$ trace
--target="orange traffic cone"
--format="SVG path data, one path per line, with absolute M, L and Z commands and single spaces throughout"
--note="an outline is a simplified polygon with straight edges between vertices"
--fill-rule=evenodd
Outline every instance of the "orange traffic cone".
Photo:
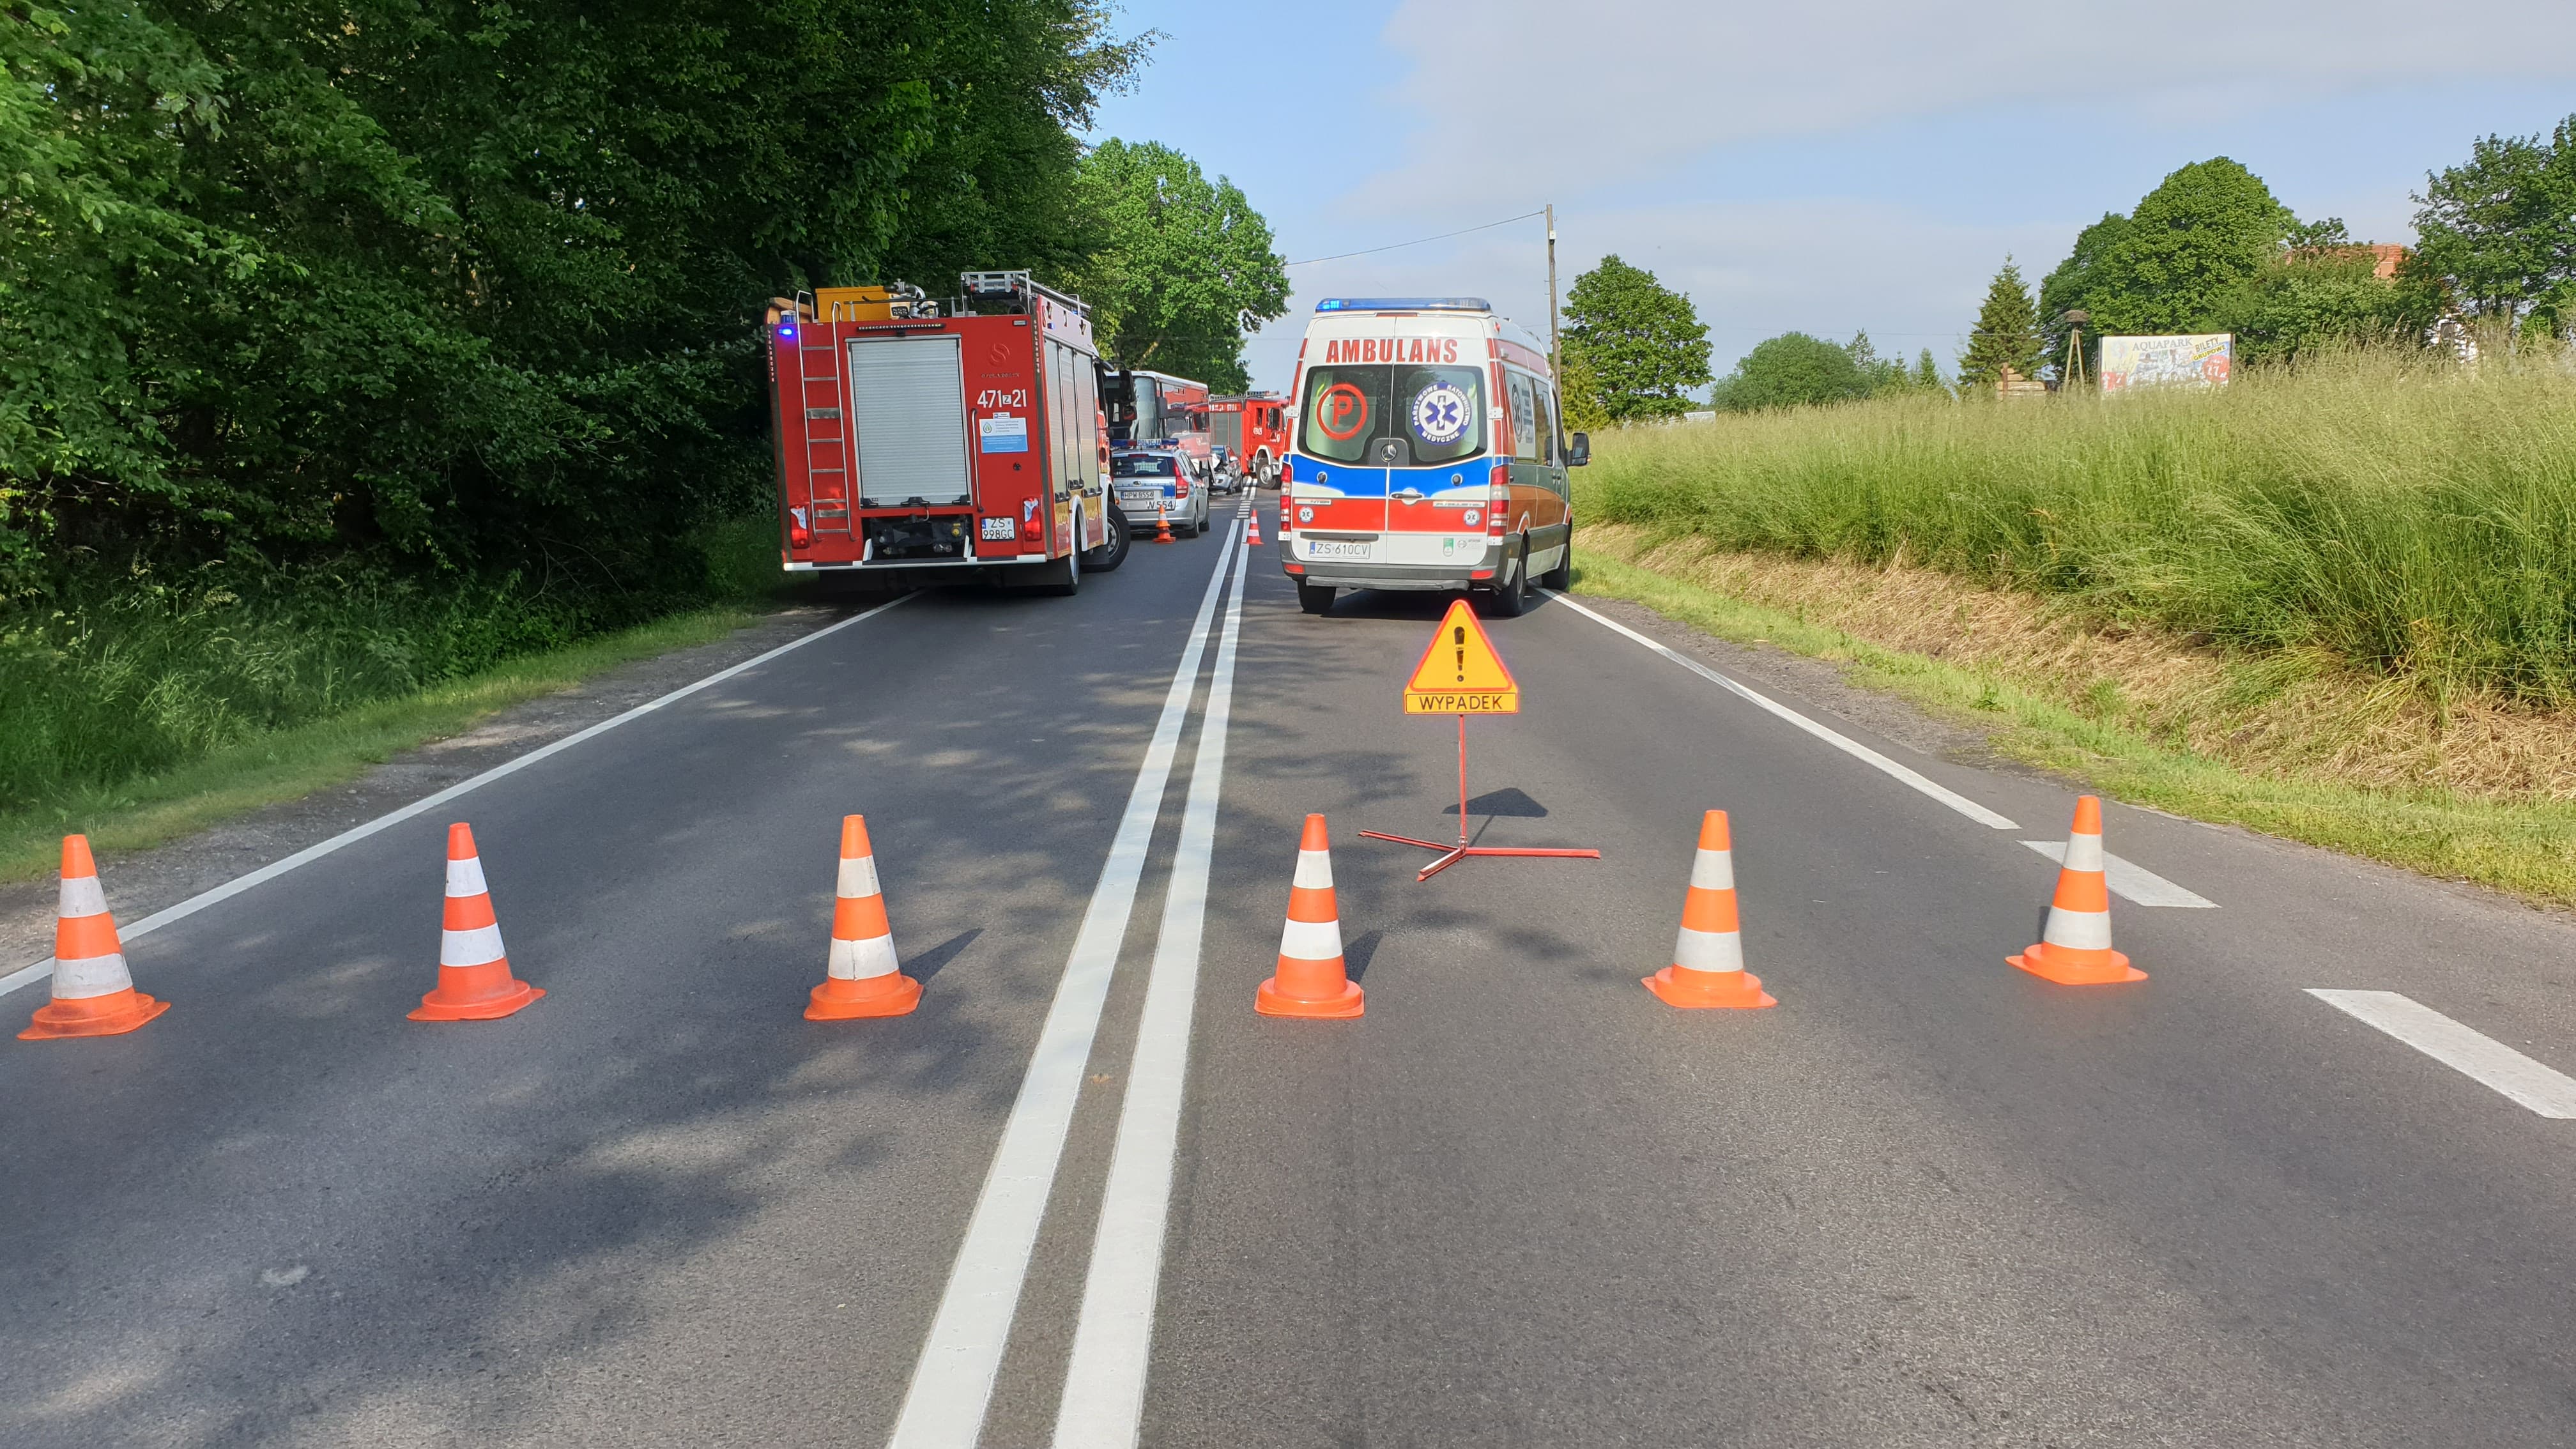
M 2059 878 L 2039 943 L 2008 959 L 2009 964 L 2065 986 L 2106 984 L 2146 979 L 2146 973 L 2132 968 L 2127 957 L 2112 948 L 2099 797 L 2079 797 Z
M 1760 979 L 1745 970 L 1732 865 L 1728 817 L 1723 810 L 1707 810 L 1704 815 L 1672 964 L 1642 983 L 1668 1005 L 1679 1008 L 1768 1008 L 1778 1003 L 1763 991 Z
M 57 929 L 49 1001 L 34 1011 L 30 1026 L 17 1035 L 25 1041 L 113 1035 L 131 1032 L 168 1010 L 170 1004 L 135 990 L 85 835 L 66 835 L 62 848 Z
M 1364 992 L 1347 978 L 1328 852 L 1329 836 L 1324 814 L 1309 814 L 1305 820 L 1287 915 L 1274 976 L 1258 986 L 1255 1010 L 1265 1015 L 1312 1018 L 1356 1018 L 1364 1013 Z
M 469 826 L 461 822 L 449 826 L 439 983 L 407 1017 L 416 1021 L 488 1020 L 509 1016 L 546 994 L 543 990 L 514 978 L 508 962 L 480 861 Z
M 1167 504 L 1158 504 L 1157 534 L 1154 541 L 1159 544 L 1167 544 L 1175 541 L 1170 527 Z
M 1246 543 L 1248 547 L 1257 547 L 1262 545 L 1262 539 L 1259 527 L 1259 516 L 1260 510 L 1257 505 L 1247 511 L 1247 520 Z
M 915 1010 L 922 993 L 920 981 L 901 975 L 863 817 L 855 814 L 843 818 L 836 906 L 825 981 L 812 989 L 805 1017 L 811 1021 L 900 1016 Z

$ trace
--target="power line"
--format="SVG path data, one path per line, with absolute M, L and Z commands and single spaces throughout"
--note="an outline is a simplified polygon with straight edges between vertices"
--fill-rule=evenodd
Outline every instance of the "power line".
M 1288 262 L 1286 266 L 1295 267 L 1365 255 L 1422 244 L 1501 226 L 1544 215 L 1544 208 L 1493 222 L 1399 243 L 1317 258 Z

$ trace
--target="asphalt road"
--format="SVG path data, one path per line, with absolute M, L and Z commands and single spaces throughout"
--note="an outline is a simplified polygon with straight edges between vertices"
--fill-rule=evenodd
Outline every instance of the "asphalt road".
M 1470 827 L 1484 844 L 1597 846 L 1601 861 L 1473 859 L 1417 885 L 1422 853 L 1356 836 L 1456 829 L 1451 724 L 1399 715 L 1395 695 L 1445 601 L 1366 594 L 1308 618 L 1264 550 L 1232 580 L 1224 537 L 1138 550 L 1071 600 L 932 593 L 871 616 L 131 941 L 138 984 L 177 1006 L 131 1037 L 0 1045 L 0 1444 L 824 1445 L 1171 1446 L 2545 1445 L 2576 1442 L 2575 1121 L 2554 1120 L 2309 992 L 2394 991 L 2540 1063 L 2576 1071 L 2570 925 L 2459 889 L 2113 804 L 2108 848 L 2215 909 L 2112 905 L 2119 944 L 2152 978 L 2120 988 L 2062 989 L 2003 964 L 2031 940 L 2056 867 L 2022 842 L 2062 837 L 2074 795 L 2060 783 L 1933 758 L 1767 684 L 1779 703 L 2018 827 L 1988 825 L 1558 600 L 1493 626 L 1526 712 L 1470 725 Z M 824 963 L 839 816 L 867 814 L 900 950 L 927 992 L 914 1017 L 815 1025 L 798 1014 Z M 1731 812 L 1749 963 L 1783 1004 L 1761 1013 L 1671 1011 L 1637 984 L 1668 960 L 1700 811 Z M 550 995 L 506 1022 L 429 1026 L 402 1016 L 433 978 L 445 823 L 472 821 L 515 967 Z M 1250 1009 L 1275 955 L 1301 818 L 1329 815 L 1344 935 L 1369 1008 L 1356 1022 L 1275 1021 Z M 1729 656 L 1628 609 L 1590 606 L 1722 668 Z

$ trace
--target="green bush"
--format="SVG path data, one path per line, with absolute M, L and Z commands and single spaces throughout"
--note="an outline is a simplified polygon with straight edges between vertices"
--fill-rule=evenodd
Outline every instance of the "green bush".
M 288 572 L 234 563 L 167 579 L 146 572 L 78 577 L 40 605 L 0 613 L 0 816 L 181 766 L 255 737 L 472 675 L 510 659 L 546 651 L 695 604 L 754 599 L 779 588 L 771 521 L 765 518 L 718 525 L 678 551 L 663 586 L 650 591 L 560 587 L 513 574 L 496 581 L 428 580 L 387 573 Z
M 2228 389 L 1972 407 L 1916 396 L 1605 435 L 1577 502 L 1584 517 L 1696 533 L 1724 547 L 1883 561 L 1897 557 L 2009 587 L 2081 596 L 2108 621 L 2155 622 L 2236 650 L 2318 649 L 2367 667 L 2559 705 L 2576 698 L 2576 375 L 2554 349 L 2493 349 L 2474 371 L 2410 350 L 2332 352 L 2292 367 L 2248 370 Z

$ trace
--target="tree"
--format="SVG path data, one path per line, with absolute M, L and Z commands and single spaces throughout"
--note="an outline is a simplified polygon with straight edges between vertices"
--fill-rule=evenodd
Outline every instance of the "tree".
M 1919 353 L 1912 381 L 1915 388 L 1920 391 L 1938 391 L 1943 389 L 1944 385 L 1931 349 L 1925 346 Z
M 1866 384 L 1866 395 L 1906 391 L 1913 385 L 1902 359 L 1881 358 L 1864 328 L 1844 347 Z
M 2070 326 L 2063 318 L 2069 310 L 2089 310 L 2091 297 L 2101 287 L 2103 260 L 2129 237 L 2132 229 L 2129 217 L 2113 211 L 2079 233 L 2068 258 L 2044 278 L 2037 302 L 2043 342 L 2043 360 L 2049 366 L 2063 368 Z M 2097 371 L 2099 326 L 2088 322 L 2085 333 L 2086 367 L 2088 376 Z
M 1711 382 L 1707 327 L 1699 321 L 1687 297 L 1665 288 L 1651 272 L 1630 266 L 1613 253 L 1573 282 L 1566 299 L 1563 347 L 1569 361 L 1579 356 L 1592 373 L 1602 411 L 1613 422 L 1678 416 L 1692 408 L 1691 390 Z
M 1724 410 L 1742 412 L 1853 401 L 1870 395 L 1873 380 L 1856 359 L 1853 350 L 1804 333 L 1790 332 L 1758 343 L 1719 385 L 1714 400 Z
M 1132 73 L 1142 49 L 1110 40 L 1095 0 L 662 0 L 604 8 L 563 0 L 266 0 L 256 5 L 175 3 L 13 8 L 0 15 L 0 590 L 42 587 L 78 561 L 249 559 L 431 574 L 528 572 L 613 608 L 670 589 L 689 527 L 759 496 L 770 462 L 760 309 L 768 297 L 821 283 L 908 279 L 939 289 L 963 266 L 1066 267 L 1089 251 L 1089 222 L 1069 193 L 1094 98 Z
M 2219 300 L 2278 257 L 2297 223 L 2260 179 L 2229 158 L 2220 157 L 2179 168 L 2145 196 L 2115 236 L 2102 238 L 2098 258 L 2084 268 L 2083 286 L 2064 303 L 2088 310 L 2098 331 L 2119 334 L 2166 334 L 2221 330 L 2214 326 Z M 2112 226 L 2108 216 L 2096 228 Z
M 1288 293 L 1283 259 L 1275 252 L 1267 223 L 1229 179 L 1208 181 L 1195 161 L 1164 145 L 1108 140 L 1082 160 L 1074 196 L 1099 233 L 1097 249 L 1071 280 L 1095 310 L 1095 323 L 1109 356 L 1122 365 L 1193 376 L 1226 393 L 1249 388 L 1239 317 L 1246 313 L 1266 322 L 1284 314 Z
M 2040 363 L 2041 338 L 2034 303 L 2016 264 L 2009 256 L 1992 281 L 1967 347 L 1960 357 L 1959 374 L 1962 389 L 1989 389 L 2003 379 L 2006 368 L 2025 377 L 2036 377 Z
M 2554 331 L 2576 317 L 2568 302 L 2576 299 L 2576 115 L 2571 115 L 2548 135 L 2506 139 L 2491 135 L 2474 143 L 2469 162 L 2428 176 L 2415 219 L 2420 242 L 2409 268 L 2414 276 L 2445 287 L 2465 311 L 2512 320 L 2534 305 L 2547 306 Z
M 2393 284 L 2376 276 L 2377 256 L 2372 251 L 2343 244 L 2289 250 L 2213 301 L 2209 326 L 2236 334 L 2235 357 L 2246 363 L 2280 362 L 2337 342 L 2419 336 L 2437 314 L 2437 294 L 2425 287 Z
M 1612 420 L 1600 400 L 1599 381 L 1588 360 L 1579 352 L 1568 350 L 1563 357 L 1563 370 L 1559 382 L 1563 413 L 1562 424 L 1567 431 L 1597 431 L 1610 427 Z

